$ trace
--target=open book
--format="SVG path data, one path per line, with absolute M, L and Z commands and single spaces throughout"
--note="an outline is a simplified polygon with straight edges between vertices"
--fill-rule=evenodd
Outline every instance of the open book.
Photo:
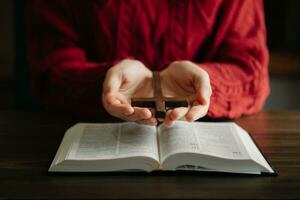
M 99 124 L 80 123 L 73 126 L 66 132 L 61 144 L 51 165 L 49 171 L 52 172 L 100 172 L 123 171 L 146 171 L 148 172 L 156 170 L 189 170 L 240 173 L 254 174 L 271 173 L 275 173 L 246 131 L 234 123 L 221 123 L 195 122 L 191 123 L 182 121 L 177 121 L 173 127 L 167 128 L 163 125 L 156 126 L 141 125 L 132 122 Z

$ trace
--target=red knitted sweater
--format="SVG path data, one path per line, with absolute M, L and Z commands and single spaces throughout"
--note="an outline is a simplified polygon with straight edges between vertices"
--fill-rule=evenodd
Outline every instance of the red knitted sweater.
M 213 92 L 208 116 L 216 118 L 218 117 L 235 118 L 245 114 L 250 114 L 260 110 L 269 92 L 268 75 L 268 53 L 266 45 L 266 33 L 264 21 L 263 4 L 262 0 L 193 0 L 189 1 L 135 0 L 112 0 L 106 1 L 88 0 L 30 0 L 28 7 L 28 56 L 33 78 L 33 94 L 41 101 L 48 105 L 85 116 L 92 116 L 102 112 L 101 96 L 102 84 L 106 70 L 120 60 L 130 57 L 141 61 L 149 68 L 153 70 L 162 70 L 171 62 L 177 60 L 191 60 L 209 73 Z

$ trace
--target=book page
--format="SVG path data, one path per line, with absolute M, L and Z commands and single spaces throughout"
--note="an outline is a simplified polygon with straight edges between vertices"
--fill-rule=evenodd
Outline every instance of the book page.
M 73 144 L 71 151 L 69 154 L 68 159 L 90 160 L 93 159 L 113 159 L 125 157 L 138 156 L 146 156 L 151 157 L 158 160 L 158 154 L 155 127 L 145 125 L 141 125 L 134 123 L 120 123 L 116 124 L 85 124 L 79 141 Z
M 266 169 L 268 169 L 264 172 L 269 172 L 274 173 L 274 171 L 262 154 L 258 147 L 253 141 L 249 134 L 241 127 L 238 125 L 236 125 L 237 128 L 240 134 L 239 136 L 242 138 L 242 142 L 243 142 L 251 158 L 256 162 L 257 162 Z
M 162 161 L 167 157 L 172 154 L 181 153 L 185 153 L 189 152 L 202 154 L 219 157 L 230 159 L 249 159 L 249 156 L 242 143 L 238 137 L 234 133 L 235 129 L 231 128 L 233 124 L 229 123 L 208 123 L 198 122 L 190 123 L 182 121 L 177 121 L 173 127 L 169 128 L 164 127 L 163 125 L 159 127 L 159 137 L 160 149 L 161 157 Z

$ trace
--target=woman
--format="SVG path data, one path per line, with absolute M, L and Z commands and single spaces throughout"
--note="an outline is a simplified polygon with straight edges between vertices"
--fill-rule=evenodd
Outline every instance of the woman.
M 189 121 L 194 121 L 206 115 L 213 118 L 235 118 L 245 115 L 254 113 L 260 110 L 269 92 L 268 75 L 268 51 L 266 45 L 266 33 L 264 21 L 263 4 L 262 0 L 222 0 L 192 0 L 188 1 L 134 0 L 112 1 L 56 0 L 49 1 L 31 0 L 28 6 L 29 42 L 29 61 L 33 76 L 33 86 L 34 96 L 47 105 L 85 116 L 93 116 L 103 113 L 105 109 L 110 114 L 128 121 L 135 121 L 141 123 L 155 125 L 157 121 L 149 109 L 130 106 L 130 98 L 134 96 L 147 97 L 153 94 L 151 83 L 152 75 L 151 71 L 156 70 L 160 71 L 164 95 L 171 96 L 188 96 L 192 108 L 178 108 L 168 111 L 164 121 L 165 125 L 170 126 L 178 119 L 183 117 Z

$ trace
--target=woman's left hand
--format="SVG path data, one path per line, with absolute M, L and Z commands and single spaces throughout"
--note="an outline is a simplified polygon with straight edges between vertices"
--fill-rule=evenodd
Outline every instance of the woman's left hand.
M 175 122 L 177 120 L 184 117 L 187 121 L 191 122 L 196 120 L 206 115 L 208 111 L 210 101 L 210 97 L 212 92 L 208 73 L 199 66 L 189 61 L 176 61 L 171 63 L 167 68 L 160 72 L 160 75 L 163 93 L 164 96 L 170 97 L 187 96 L 190 105 L 188 108 L 184 107 L 175 108 L 168 111 L 164 120 L 164 124 L 170 128 Z

